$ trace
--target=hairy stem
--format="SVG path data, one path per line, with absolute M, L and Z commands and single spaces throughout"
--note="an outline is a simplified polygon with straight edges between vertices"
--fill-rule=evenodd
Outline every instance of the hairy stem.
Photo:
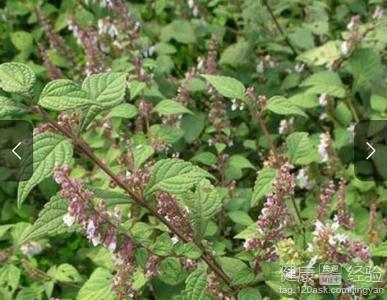
M 280 162 L 278 152 L 276 147 L 265 124 L 263 119 L 262 116 L 261 112 L 258 112 L 256 115 L 257 120 L 260 127 L 270 147 L 275 159 L 275 163 L 278 168 Z
M 284 38 L 284 39 L 286 43 L 290 48 L 294 55 L 297 55 L 297 52 L 293 45 L 291 43 L 286 34 L 282 28 L 274 14 L 274 13 L 269 4 L 267 0 L 262 0 L 263 3 L 267 9 L 276 26 L 278 30 Z
M 305 233 L 306 235 L 305 229 L 305 225 L 303 220 L 299 209 L 297 205 L 294 197 L 291 197 L 292 204 L 295 210 L 296 215 L 298 220 L 300 224 L 303 235 L 303 239 L 304 247 L 306 244 L 306 238 Z
M 114 174 L 112 170 L 97 157 L 92 150 L 81 137 L 76 135 L 50 118 L 45 110 L 40 107 L 38 107 L 35 111 L 39 113 L 45 120 L 47 122 L 57 130 L 72 140 L 75 146 L 87 156 L 100 168 L 121 188 L 140 206 L 147 210 L 161 222 L 167 226 L 182 242 L 189 242 L 189 239 L 177 228 L 158 213 L 156 209 L 151 206 L 146 202 L 144 197 L 136 194 L 118 177 Z M 217 276 L 221 278 L 230 289 L 236 291 L 237 289 L 230 278 L 224 272 L 215 259 L 212 254 L 209 253 L 201 242 L 196 241 L 195 243 L 202 252 L 202 258 Z
M 352 101 L 352 99 L 350 99 L 346 98 L 346 101 L 347 105 L 349 108 L 354 118 L 356 123 L 357 123 L 361 120 L 360 119 L 357 112 L 355 107 Z
M 40 281 L 48 282 L 49 281 L 53 281 L 54 279 L 53 277 L 49 275 L 45 272 L 35 267 L 28 263 L 28 261 L 22 258 L 21 263 L 21 264 L 24 270 L 32 277 L 36 277 L 40 278 Z M 66 285 L 72 288 L 80 289 L 81 287 L 79 284 L 70 282 L 63 281 L 59 281 L 61 284 Z

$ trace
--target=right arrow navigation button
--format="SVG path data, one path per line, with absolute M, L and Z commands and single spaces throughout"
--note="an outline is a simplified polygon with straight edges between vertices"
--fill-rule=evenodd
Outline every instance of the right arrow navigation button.
M 356 124 L 355 128 L 354 145 L 354 164 L 356 177 L 364 181 L 387 181 L 387 120 L 368 120 L 366 121 L 362 121 Z
M 368 142 L 366 142 L 366 143 L 371 150 L 371 152 L 367 157 L 366 159 L 368 160 L 370 157 L 371 159 L 371 157 L 375 152 L 376 151 L 374 147 Z

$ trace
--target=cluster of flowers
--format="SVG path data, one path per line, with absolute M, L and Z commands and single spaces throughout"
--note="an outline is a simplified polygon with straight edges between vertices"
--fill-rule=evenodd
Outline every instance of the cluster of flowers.
M 208 120 L 214 125 L 215 131 L 214 135 L 207 141 L 210 146 L 218 143 L 222 143 L 231 146 L 233 145 L 233 141 L 231 140 L 229 136 L 224 133 L 224 128 L 230 128 L 231 124 L 227 116 L 227 102 L 225 102 L 223 96 L 218 93 L 212 85 L 208 85 L 207 93 L 211 100 L 209 106 Z M 215 37 L 212 37 L 207 57 L 201 64 L 205 66 L 203 72 L 210 74 L 216 74 L 217 69 L 218 44 Z M 238 100 L 233 100 L 232 105 L 232 110 L 238 109 L 240 106 Z
M 328 216 L 328 211 L 330 207 L 331 200 L 333 196 L 335 193 L 335 185 L 334 183 L 331 179 L 326 186 L 321 192 L 319 197 L 320 203 L 317 209 L 317 219 L 321 221 L 324 221 Z
M 370 258 L 368 248 L 362 241 L 358 240 L 351 242 L 346 234 L 338 232 L 339 227 L 340 228 L 348 230 L 353 228 L 353 220 L 349 215 L 345 203 L 345 181 L 342 177 L 339 182 L 338 198 L 336 212 L 333 223 L 329 223 L 325 221 L 329 216 L 328 212 L 331 200 L 335 192 L 335 185 L 333 181 L 329 181 L 326 187 L 320 194 L 320 204 L 317 210 L 317 217 L 315 222 L 314 239 L 308 246 L 308 251 L 315 254 L 311 261 L 311 265 L 318 260 L 340 263 L 347 262 L 355 259 L 359 259 L 367 262 Z
M 341 51 L 342 55 L 347 56 L 352 52 L 361 41 L 363 38 L 363 33 L 358 29 L 360 29 L 361 19 L 359 15 L 357 15 L 352 17 L 350 21 L 347 25 L 347 29 L 349 30 L 349 34 L 345 41 L 341 44 Z
M 318 146 L 318 151 L 322 162 L 329 162 L 330 148 L 332 141 L 331 136 L 329 132 L 325 132 L 320 134 L 320 142 Z
M 258 74 L 262 74 L 264 73 L 266 69 L 272 69 L 276 67 L 277 63 L 274 56 L 269 55 L 265 55 L 264 57 L 260 58 L 257 64 L 256 69 L 256 70 Z
M 284 163 L 277 172 L 276 178 L 273 183 L 275 191 L 274 193 L 269 193 L 261 213 L 256 223 L 258 226 L 257 237 L 255 238 L 246 240 L 244 246 L 247 251 L 258 250 L 256 258 L 257 263 L 264 261 L 273 261 L 279 258 L 275 247 L 278 242 L 286 238 L 284 231 L 284 229 L 290 227 L 292 223 L 290 215 L 286 207 L 285 202 L 286 197 L 294 195 L 295 183 L 294 175 L 290 173 L 294 166 L 288 163 Z
M 111 213 L 107 210 L 104 203 L 101 199 L 95 207 L 93 201 L 94 196 L 93 192 L 85 188 L 83 180 L 77 179 L 71 179 L 69 176 L 70 168 L 67 166 L 55 167 L 54 177 L 56 181 L 61 187 L 60 195 L 69 200 L 68 212 L 64 217 L 64 223 L 71 227 L 74 223 L 81 225 L 88 240 L 95 246 L 101 244 L 114 254 L 115 261 L 117 272 L 113 282 L 113 288 L 116 292 L 119 299 L 123 299 L 128 296 L 133 296 L 132 277 L 135 268 L 134 251 L 136 245 L 127 235 L 121 235 L 118 231 L 121 218 L 120 210 L 116 209 Z
M 80 45 L 84 48 L 86 60 L 86 67 L 85 71 L 87 75 L 103 72 L 107 70 L 103 63 L 104 55 L 100 49 L 98 39 L 98 33 L 91 24 L 87 28 L 83 28 L 76 22 L 75 17 L 71 15 L 68 19 L 69 26 L 69 30 L 72 31 L 79 45 Z
M 168 193 L 164 192 L 157 192 L 156 194 L 157 208 L 157 212 L 165 218 L 169 222 L 175 227 L 180 229 L 180 231 L 184 233 L 186 237 L 192 238 L 192 230 L 191 226 L 189 222 L 189 211 L 185 208 L 184 210 L 180 208 L 177 198 Z
M 314 237 L 312 242 L 308 246 L 307 251 L 313 253 L 314 255 L 310 263 L 312 265 L 317 261 L 340 263 L 348 262 L 355 259 L 359 259 L 367 262 L 370 258 L 368 248 L 362 241 L 358 240 L 351 242 L 347 235 L 338 232 L 340 225 L 338 222 L 328 223 L 325 224 L 319 220 L 316 220 L 315 225 L 315 229 L 313 233 Z
M 120 222 L 120 212 L 117 210 L 112 214 L 108 212 L 102 199 L 95 208 L 93 203 L 94 193 L 84 187 L 84 182 L 79 179 L 70 179 L 69 175 L 70 169 L 68 166 L 56 167 L 54 177 L 56 181 L 61 187 L 60 195 L 69 200 L 68 212 L 64 217 L 64 221 L 67 226 L 71 226 L 75 223 L 81 224 L 87 237 L 93 244 L 95 246 L 102 244 L 113 253 L 117 247 L 117 228 L 116 224 Z M 114 218 L 114 222 L 110 220 Z
M 69 70 L 75 70 L 76 68 L 75 56 L 74 54 L 64 40 L 54 29 L 48 17 L 44 11 L 39 7 L 36 8 L 36 13 L 41 26 L 42 26 L 44 33 L 47 38 L 50 48 L 56 51 L 64 58 L 69 65 Z M 46 48 L 42 42 L 38 42 L 38 48 L 40 56 L 51 80 L 62 78 L 62 73 L 52 62 L 48 56 Z

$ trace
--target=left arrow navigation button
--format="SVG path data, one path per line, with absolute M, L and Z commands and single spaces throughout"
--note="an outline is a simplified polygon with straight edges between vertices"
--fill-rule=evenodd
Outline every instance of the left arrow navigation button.
M 0 120 L 0 187 L 3 181 L 26 181 L 32 176 L 33 170 L 33 128 L 30 122 L 22 120 Z
M 20 142 L 12 149 L 12 153 L 20 160 L 22 159 L 21 157 L 16 151 L 22 143 Z

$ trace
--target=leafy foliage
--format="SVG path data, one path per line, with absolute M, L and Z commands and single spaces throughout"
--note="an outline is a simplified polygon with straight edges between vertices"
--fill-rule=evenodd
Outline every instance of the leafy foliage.
M 27 162 L 31 162 L 33 165 L 33 173 L 30 179 L 19 184 L 17 202 L 19 207 L 20 207 L 31 190 L 37 185 L 45 179 L 53 175 L 55 165 L 59 165 L 68 163 L 72 157 L 72 146 L 71 141 L 58 134 L 49 133 L 45 133 L 40 135 L 35 136 L 33 142 L 35 151 L 29 155 L 33 155 L 33 159 L 26 159 Z
M 111 293 L 111 285 L 112 277 L 109 271 L 105 269 L 101 268 L 97 268 L 91 275 L 89 279 L 85 283 L 80 290 L 77 296 L 76 300 L 87 300 L 91 299 L 98 300 L 105 300 L 114 299 Z
M 192 223 L 194 227 L 195 234 L 197 239 L 201 239 L 205 233 L 207 228 L 208 222 L 221 208 L 221 199 L 217 191 L 211 184 L 208 180 L 203 180 L 198 183 L 195 191 L 184 197 L 185 199 L 184 201 L 188 208 L 190 212 L 190 216 Z
M 0 69 L 0 86 L 4 91 L 14 93 L 28 93 L 32 88 L 35 82 L 35 74 L 30 68 L 23 64 L 14 62 L 10 62 L 12 63 L 7 63 L 1 64 Z
M 33 225 L 28 233 L 24 237 L 24 241 L 31 240 L 36 240 L 44 237 L 57 235 L 68 231 L 63 222 L 63 216 L 67 213 L 68 201 L 65 199 L 60 197 L 54 196 L 44 207 L 40 212 L 38 218 Z
M 354 129 L 359 120 L 385 120 L 387 115 L 386 65 L 387 31 L 385 4 L 381 1 L 308 1 L 168 1 L 93 0 L 72 1 L 23 0 L 2 2 L 0 9 L 0 120 L 25 120 L 34 125 L 33 150 L 22 164 L 21 170 L 32 165 L 32 177 L 20 182 L 4 181 L 0 182 L 0 299 L 37 299 L 114 300 L 143 299 L 174 300 L 331 299 L 359 297 L 380 300 L 386 273 L 386 183 L 358 179 L 353 156 Z M 341 266 L 340 287 L 352 287 L 338 295 L 330 285 L 325 292 L 304 292 L 301 288 L 322 288 L 321 264 Z M 378 147 L 373 160 L 363 160 L 362 168 L 386 174 L 385 146 Z M 0 147 L 0 179 L 10 179 L 8 165 L 13 163 Z M 314 272 L 314 280 L 303 282 L 287 281 L 285 276 L 299 276 L 298 270 Z M 352 276 L 355 268 L 372 272 L 373 279 Z M 15 141 L 23 129 L 16 128 L 11 138 Z M 0 145 L 3 132 L 0 125 Z
M 194 167 L 191 163 L 180 160 L 167 159 L 158 161 L 153 167 L 151 177 L 148 184 L 146 189 L 146 193 L 149 194 L 156 191 L 163 191 L 168 192 L 174 194 L 180 194 L 185 192 L 202 179 L 206 177 L 212 177 L 207 172 L 195 166 Z

